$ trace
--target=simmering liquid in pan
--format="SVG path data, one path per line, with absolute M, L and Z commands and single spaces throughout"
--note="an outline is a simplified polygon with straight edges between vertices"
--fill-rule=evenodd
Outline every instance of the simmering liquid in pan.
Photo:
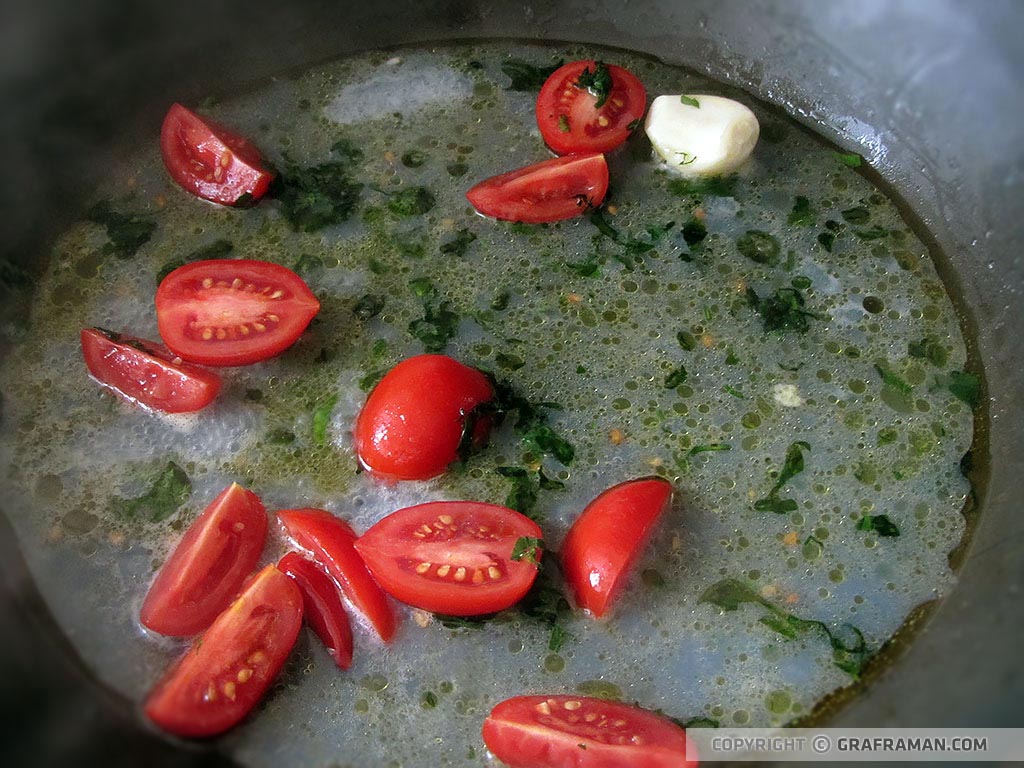
M 462 766 L 488 763 L 479 725 L 494 704 L 518 693 L 582 693 L 615 697 L 698 725 L 780 725 L 807 713 L 826 695 L 848 684 L 916 606 L 947 593 L 954 581 L 947 555 L 962 539 L 968 485 L 959 465 L 972 440 L 974 387 L 956 310 L 923 244 L 885 194 L 831 146 L 750 98 L 683 70 L 619 51 L 492 43 L 366 54 L 268 83 L 249 93 L 196 108 L 251 139 L 283 173 L 335 161 L 357 190 L 346 221 L 310 232 L 294 230 L 274 199 L 242 211 L 203 203 L 175 186 L 161 163 L 157 133 L 143 138 L 95 197 L 116 213 L 137 216 L 149 239 L 124 245 L 96 212 L 61 237 L 2 376 L 8 511 L 40 590 L 85 662 L 103 682 L 138 702 L 185 645 L 144 633 L 137 613 L 152 577 L 188 524 L 224 486 L 238 480 L 273 508 L 323 507 L 362 530 L 399 507 L 441 498 L 505 502 L 515 482 L 494 469 L 518 466 L 565 484 L 538 488 L 533 510 L 553 551 L 588 500 L 616 482 L 656 473 L 673 481 L 677 497 L 611 616 L 598 622 L 555 602 L 551 612 L 514 609 L 481 623 L 445 621 L 403 608 L 398 638 L 386 648 L 357 626 L 354 666 L 342 673 L 305 629 L 279 681 L 253 715 L 223 739 L 224 750 L 250 765 Z M 641 129 L 608 158 L 613 186 L 603 216 L 532 226 L 481 219 L 466 202 L 465 190 L 487 177 L 548 158 L 533 117 L 536 90 L 510 90 L 506 65 L 515 58 L 538 66 L 595 57 L 629 68 L 656 94 L 723 94 L 749 105 L 761 123 L 761 140 L 736 177 L 694 184 L 664 170 Z M 225 390 L 211 407 L 192 416 L 164 417 L 116 399 L 88 377 L 77 345 L 80 328 L 97 326 L 157 339 L 153 296 L 161 271 L 197 255 L 277 261 L 302 275 L 323 307 L 298 344 L 279 358 L 222 372 Z M 555 402 L 546 423 L 575 449 L 569 464 L 539 452 L 505 424 L 484 449 L 435 480 L 384 485 L 357 471 L 351 436 L 354 419 L 376 377 L 426 343 L 513 386 L 532 401 Z M 770 328 L 771 309 L 792 312 L 801 298 L 803 314 L 786 328 Z M 268 563 L 286 549 L 274 524 Z M 550 568 L 540 587 L 561 588 Z

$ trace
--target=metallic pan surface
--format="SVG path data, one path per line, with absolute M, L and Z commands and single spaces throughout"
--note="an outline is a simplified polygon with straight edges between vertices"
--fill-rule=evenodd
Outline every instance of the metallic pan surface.
M 78 195 L 100 173 L 112 147 L 134 135 L 154 135 L 166 103 L 230 90 L 288 69 L 356 50 L 414 42 L 508 36 L 597 43 L 641 50 L 733 83 L 784 109 L 838 143 L 861 152 L 911 206 L 943 252 L 947 279 L 959 287 L 969 312 L 965 325 L 977 335 L 976 357 L 987 379 L 990 462 L 981 497 L 981 516 L 961 570 L 961 581 L 896 661 L 832 719 L 842 725 L 1024 725 L 1020 639 L 1024 634 L 1024 536 L 1018 480 L 1024 476 L 1023 375 L 1019 352 L 1024 333 L 1024 262 L 1024 5 L 1010 1 L 971 4 L 947 0 L 739 1 L 585 2 L 307 2 L 142 3 L 19 1 L 8 4 L 0 34 L 0 91 L 6 111 L 0 122 L 0 143 L 7 150 L 0 190 L 0 254 L 29 262 L 74 210 Z M 15 556 L 0 552 L 9 585 L 21 583 Z M 32 602 L 11 586 L 14 604 Z M 0 615 L 5 628 L 22 624 Z

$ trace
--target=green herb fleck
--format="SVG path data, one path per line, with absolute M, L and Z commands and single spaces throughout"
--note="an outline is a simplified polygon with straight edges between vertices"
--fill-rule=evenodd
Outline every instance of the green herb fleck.
M 540 556 L 545 548 L 544 542 L 540 539 L 529 537 L 520 537 L 515 541 L 510 558 L 513 561 L 525 561 L 536 566 L 540 566 Z
M 495 361 L 499 368 L 512 371 L 517 370 L 525 366 L 525 362 L 522 358 L 512 354 L 502 352 L 498 352 L 495 356 Z
M 884 515 L 865 515 L 861 517 L 857 524 L 857 530 L 864 531 L 874 531 L 881 537 L 891 538 L 900 536 L 900 530 L 891 520 L 888 516 Z
M 686 331 L 681 331 L 676 334 L 677 341 L 681 348 L 687 351 L 691 351 L 697 347 L 697 339 L 690 333 Z
M 789 446 L 786 453 L 783 466 L 767 496 L 755 502 L 753 507 L 757 511 L 779 513 L 779 514 L 794 511 L 799 507 L 793 499 L 783 499 L 778 496 L 779 492 L 788 481 L 805 470 L 803 451 L 810 451 L 810 445 L 804 441 L 796 441 Z
M 524 436 L 524 440 L 536 447 L 540 452 L 551 455 L 564 465 L 570 465 L 575 455 L 575 449 L 572 444 L 560 436 L 550 427 L 546 425 L 537 425 L 528 431 Z
M 350 139 L 343 138 L 335 142 L 331 148 L 331 152 L 338 156 L 348 163 L 355 163 L 361 161 L 364 155 L 363 151 Z
M 811 535 L 806 538 L 802 547 L 802 553 L 805 560 L 812 561 L 818 560 L 822 555 L 824 548 L 823 544 L 816 536 Z
M 787 219 L 788 224 L 796 226 L 813 226 L 816 219 L 816 214 L 808 198 L 802 195 L 795 198 L 793 207 Z
M 613 87 L 612 77 L 610 71 L 605 63 L 597 60 L 593 71 L 588 67 L 581 73 L 576 82 L 576 86 L 582 89 L 587 89 L 596 99 L 594 108 L 599 109 L 604 105 Z
M 464 257 L 469 247 L 477 238 L 476 234 L 465 228 L 461 228 L 456 233 L 454 238 L 442 244 L 439 249 L 441 254 L 460 258 Z
M 558 127 L 560 132 L 566 133 L 570 133 L 570 127 L 569 123 L 568 116 L 564 114 L 560 114 L 558 117 Z
M 87 212 L 86 218 L 90 221 L 105 227 L 108 241 L 103 250 L 119 258 L 126 259 L 133 257 L 141 246 L 149 241 L 157 226 L 156 221 L 134 214 L 127 214 L 113 210 L 109 201 L 104 200 L 97 203 Z
M 511 292 L 506 289 L 497 292 L 490 302 L 490 309 L 497 311 L 502 311 L 507 309 L 511 296 Z
M 739 399 L 745 399 L 745 395 L 740 390 L 728 385 L 724 385 L 722 389 L 725 392 Z
M 598 262 L 593 258 L 588 260 L 579 262 L 566 262 L 565 267 L 576 274 L 582 277 L 593 277 L 599 274 L 600 266 Z
M 857 153 L 851 153 L 833 152 L 834 156 L 838 159 L 841 164 L 851 168 L 857 168 L 861 166 L 863 162 L 863 159 L 861 155 Z
M 685 105 L 700 108 L 700 104 L 697 99 L 686 95 L 681 95 L 680 98 L 681 103 Z
M 959 371 L 953 371 L 944 379 L 944 384 L 953 395 L 973 408 L 977 406 L 981 399 L 981 383 L 979 377 L 975 374 Z
M 281 203 L 282 214 L 295 231 L 311 232 L 347 221 L 357 205 L 362 185 L 352 180 L 348 163 L 341 161 L 333 161 L 306 168 L 291 167 L 276 180 L 273 193 Z
M 327 442 L 327 432 L 330 421 L 331 414 L 338 400 L 338 395 L 334 394 L 315 409 L 312 418 L 311 432 L 313 441 L 316 445 L 325 445 Z
M 869 210 L 863 206 L 856 206 L 842 211 L 841 214 L 844 220 L 851 224 L 858 225 L 866 224 L 869 220 L 870 214 Z
M 684 197 L 701 197 L 705 196 L 718 197 L 734 197 L 737 178 L 734 174 L 729 176 L 718 176 L 687 178 L 676 177 L 668 180 L 667 187 L 669 192 L 674 195 Z
M 762 298 L 751 288 L 747 288 L 748 304 L 761 315 L 765 332 L 793 330 L 802 333 L 810 328 L 808 318 L 822 319 L 819 315 L 804 308 L 805 300 L 801 290 L 794 288 L 778 288 L 773 295 Z
M 501 63 L 501 70 L 512 80 L 506 90 L 519 91 L 535 91 L 540 89 L 551 74 L 564 63 L 561 59 L 553 65 L 547 66 L 536 66 L 522 60 L 513 58 Z
M 677 164 L 684 166 L 694 163 L 697 159 L 697 155 L 684 151 L 677 151 L 676 154 L 681 156 L 681 161 Z
M 773 265 L 777 262 L 780 251 L 779 241 L 771 234 L 757 230 L 749 230 L 736 240 L 736 245 L 740 254 L 758 263 Z
M 671 372 L 667 376 L 664 383 L 664 387 L 668 389 L 674 389 L 684 383 L 688 377 L 688 373 L 683 365 L 679 365 Z
M 438 701 L 437 695 L 430 691 L 425 691 L 421 698 L 421 707 L 425 709 L 431 709 L 436 708 Z
M 426 187 L 418 186 L 412 186 L 389 194 L 387 205 L 388 209 L 396 215 L 405 217 L 425 214 L 435 206 L 435 197 Z
M 894 389 L 902 394 L 910 394 L 912 391 L 912 386 L 891 370 L 887 361 L 884 363 L 877 363 L 873 366 L 885 385 Z
M 910 342 L 908 345 L 908 354 L 912 357 L 920 359 L 926 359 L 933 365 L 940 368 L 944 368 L 948 361 L 948 356 L 946 350 L 939 344 L 931 338 L 926 337 L 917 342 Z
M 409 322 L 408 329 L 410 334 L 421 342 L 426 352 L 431 353 L 442 352 L 458 330 L 459 316 L 451 309 L 451 305 L 447 302 L 442 302 L 438 305 L 429 300 L 424 306 L 424 317 Z
M 385 300 L 383 297 L 371 294 L 366 294 L 357 301 L 353 308 L 353 314 L 359 319 L 363 321 L 367 321 L 379 314 L 383 309 L 385 305 Z
M 425 164 L 427 157 L 425 153 L 417 149 L 406 151 L 401 157 L 401 161 L 404 166 L 411 168 L 418 168 Z
M 691 218 L 682 228 L 683 238 L 687 245 L 691 247 L 700 243 L 706 238 L 708 231 L 704 223 L 700 220 L 696 218 Z
M 120 499 L 115 501 L 115 507 L 122 516 L 130 518 L 143 517 L 154 523 L 162 522 L 176 512 L 188 498 L 192 489 L 190 480 L 186 472 L 172 460 L 165 467 L 145 494 L 131 499 Z

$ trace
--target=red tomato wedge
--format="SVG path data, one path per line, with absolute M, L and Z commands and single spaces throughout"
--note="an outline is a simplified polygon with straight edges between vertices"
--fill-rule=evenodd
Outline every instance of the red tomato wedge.
M 283 556 L 277 568 L 295 581 L 303 595 L 305 619 L 323 643 L 339 668 L 347 669 L 351 666 L 353 654 L 353 639 L 349 620 L 343 606 L 336 586 L 332 580 L 313 563 L 293 551 Z
M 145 715 L 163 730 L 182 737 L 206 737 L 222 733 L 240 722 L 259 701 L 285 662 L 296 640 L 301 624 L 303 607 L 301 591 L 292 580 L 270 565 L 255 575 L 243 593 L 220 615 L 209 629 L 166 674 L 153 690 L 144 705 Z
M 289 269 L 272 263 L 252 260 L 217 259 L 194 262 L 178 268 L 167 275 L 157 289 L 155 301 L 160 335 L 171 350 L 186 360 L 213 366 L 231 366 L 244 365 L 276 356 L 291 347 L 318 312 L 321 305 L 301 278 Z
M 560 549 L 563 574 L 573 592 L 578 606 L 599 617 L 605 614 L 646 544 L 658 519 L 669 505 L 672 494 L 672 484 L 660 478 L 645 478 L 622 483 L 605 491 L 590 503 L 570 529 Z
M 192 524 L 159 572 L 144 600 L 140 615 L 142 624 L 153 631 L 166 635 L 183 636 L 193 635 L 205 629 L 232 600 L 257 563 L 264 546 L 267 528 L 265 507 L 256 495 L 235 483 L 221 493 Z
M 379 477 L 398 480 L 426 479 L 443 473 L 449 464 L 456 460 L 467 429 L 473 442 L 484 442 L 492 419 L 475 417 L 474 410 L 495 398 L 493 386 L 481 372 L 444 355 L 421 355 L 404 360 L 388 372 L 372 391 L 358 417 L 354 431 L 356 452 L 363 467 Z
M 523 537 L 542 539 L 541 530 L 535 522 L 517 512 L 497 505 L 468 501 L 451 501 L 421 504 L 396 511 L 378 522 L 356 541 L 356 549 L 379 584 L 398 600 L 431 612 L 461 616 L 481 615 L 500 611 L 518 602 L 531 587 L 537 574 L 537 566 L 525 560 L 513 561 L 511 557 L 516 541 Z
M 639 708 L 596 698 L 563 696 L 524 696 L 511 698 L 498 704 L 485 720 L 482 732 L 487 747 L 497 758 L 512 768 L 695 768 L 699 764 L 695 749 L 686 736 L 684 729 L 666 718 Z
M 85 362 L 92 376 L 102 384 L 127 399 L 152 409 L 167 413 L 176 413 L 197 411 L 207 406 L 216 398 L 222 383 L 220 377 L 215 373 L 185 362 L 161 344 L 96 328 L 89 328 L 81 330 L 80 337 Z
M 580 215 L 603 202 L 608 190 L 609 176 L 607 164 L 602 154 L 555 158 L 487 179 L 472 187 L 466 194 L 468 200 L 480 214 L 502 220 L 527 223 L 542 223 L 560 221 Z
M 289 537 L 300 547 L 309 552 L 313 560 L 322 567 L 338 584 L 354 608 L 365 617 L 381 639 L 388 643 L 396 632 L 396 615 L 385 594 L 371 576 L 362 559 L 353 547 L 357 535 L 346 522 L 325 511 L 316 509 L 281 510 L 277 514 Z
M 552 150 L 559 154 L 607 152 L 624 143 L 646 111 L 646 90 L 640 81 L 626 69 L 589 60 L 566 63 L 550 75 L 542 87 L 536 103 L 536 119 L 543 139 Z M 594 87 L 586 87 L 589 82 L 595 81 Z M 583 76 L 585 85 L 579 84 Z
M 206 119 L 175 103 L 171 107 L 164 119 L 161 132 L 161 147 L 164 163 L 172 178 L 182 187 L 195 196 L 224 205 L 235 205 L 241 202 L 254 202 L 264 196 L 268 189 L 273 176 L 259 152 L 251 143 L 241 136 Z

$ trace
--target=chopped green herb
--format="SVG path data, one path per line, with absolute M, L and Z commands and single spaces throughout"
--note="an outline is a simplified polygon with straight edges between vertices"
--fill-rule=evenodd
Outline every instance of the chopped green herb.
M 874 367 L 876 371 L 880 376 L 884 384 L 903 394 L 908 394 L 912 392 L 912 386 L 895 373 L 889 367 L 889 363 L 876 363 Z
M 465 228 L 461 228 L 456 233 L 454 238 L 442 244 L 439 249 L 441 254 L 453 256 L 460 258 L 464 257 L 468 248 L 477 238 L 476 234 Z
M 739 399 L 745 399 L 745 395 L 740 390 L 728 385 L 723 386 L 723 391 Z
M 831 254 L 836 236 L 835 232 L 827 231 L 818 234 L 817 241 L 827 252 Z
M 802 553 L 805 560 L 812 561 L 820 559 L 824 549 L 823 543 L 815 536 L 811 535 L 806 538 L 802 547 Z
M 683 238 L 687 245 L 691 247 L 701 242 L 706 238 L 708 231 L 704 223 L 700 220 L 696 218 L 691 218 L 682 228 Z
M 796 441 L 787 448 L 783 466 L 767 496 L 755 502 L 753 507 L 756 511 L 780 513 L 795 511 L 798 507 L 797 503 L 791 499 L 783 499 L 778 496 L 779 491 L 794 477 L 804 471 L 805 467 L 803 452 L 810 450 L 810 445 L 804 441 Z
M 409 280 L 409 286 L 415 296 L 420 298 L 429 297 L 436 295 L 436 289 L 430 279 L 426 277 L 420 277 Z
M 420 259 L 424 257 L 426 253 L 426 247 L 422 242 L 404 241 L 397 241 L 395 245 L 398 252 L 401 256 L 408 258 Z
M 331 152 L 350 163 L 355 163 L 361 161 L 364 155 L 363 151 L 351 140 L 347 138 L 342 138 L 335 142 L 331 148 Z
M 737 250 L 744 256 L 758 263 L 773 265 L 777 262 L 780 251 L 779 240 L 769 233 L 757 230 L 749 230 L 736 240 Z
M 568 116 L 564 114 L 560 114 L 558 118 L 558 127 L 561 132 L 566 133 L 570 132 L 570 127 L 569 123 Z
M 884 515 L 864 515 L 857 523 L 857 530 L 864 531 L 874 531 L 881 537 L 891 538 L 900 536 L 900 530 L 891 520 L 888 516 Z
M 810 329 L 808 318 L 822 319 L 819 315 L 804 308 L 805 300 L 801 291 L 795 288 L 780 288 L 771 296 L 762 298 L 751 288 L 747 288 L 748 303 L 761 315 L 765 332 L 792 330 L 803 333 Z
M 863 159 L 861 155 L 857 153 L 851 153 L 833 152 L 834 156 L 844 165 L 851 168 L 857 168 L 861 166 L 863 162 Z
M 570 465 L 575 455 L 575 450 L 572 444 L 560 436 L 550 427 L 546 425 L 538 425 L 529 430 L 524 436 L 524 440 L 533 445 L 541 452 L 552 456 L 565 465 Z
M 513 561 L 525 561 L 536 566 L 540 566 L 540 555 L 544 551 L 545 547 L 543 540 L 530 537 L 520 537 L 515 541 L 510 558 Z
M 427 161 L 427 156 L 423 151 L 415 149 L 405 152 L 401 157 L 401 161 L 404 166 L 411 168 L 419 168 Z
M 898 431 L 894 428 L 890 427 L 888 428 L 884 428 L 879 431 L 877 435 L 877 440 L 879 445 L 894 443 L 898 436 Z
M 731 451 L 731 445 L 722 443 L 711 443 L 694 446 L 688 451 L 688 456 L 693 456 L 701 453 L 710 452 L 714 452 Z
M 681 95 L 680 98 L 681 103 L 685 105 L 700 108 L 700 104 L 697 99 L 686 95 Z
M 459 316 L 451 308 L 449 302 L 442 302 L 436 305 L 431 301 L 424 303 L 424 317 L 409 322 L 408 329 L 410 334 L 422 343 L 426 352 L 435 353 L 443 351 L 458 330 Z
M 699 598 L 698 603 L 710 603 L 727 612 L 735 611 L 743 604 L 757 605 L 768 612 L 759 621 L 788 639 L 793 639 L 802 633 L 813 630 L 822 632 L 826 635 L 833 650 L 833 664 L 856 679 L 872 654 L 868 649 L 862 632 L 853 625 L 845 624 L 841 627 L 851 639 L 845 640 L 823 622 L 798 617 L 779 608 L 750 587 L 736 579 L 725 579 L 712 585 Z
M 664 383 L 664 387 L 668 389 L 674 389 L 684 383 L 688 377 L 688 373 L 683 365 L 679 365 L 671 372 L 667 376 Z
M 944 368 L 948 361 L 948 356 L 946 350 L 939 344 L 931 338 L 926 337 L 917 342 L 910 342 L 908 345 L 908 354 L 912 357 L 922 359 L 926 359 L 933 365 L 940 368 Z
M 890 233 L 885 228 L 876 225 L 868 229 L 854 230 L 855 236 L 862 240 L 869 241 L 885 238 Z
M 648 568 L 641 571 L 641 582 L 646 586 L 658 589 L 662 589 L 667 588 L 668 584 L 663 575 L 657 570 L 653 568 Z
M 596 260 L 588 260 L 580 262 L 566 262 L 565 265 L 569 270 L 582 277 L 593 277 L 599 274 L 600 266 Z
M 501 63 L 501 70 L 512 80 L 506 90 L 519 91 L 535 91 L 540 89 L 551 74 L 563 64 L 563 59 L 550 66 L 536 66 L 519 59 L 510 59 Z
M 177 463 L 170 461 L 156 478 L 148 491 L 143 495 L 130 499 L 120 499 L 115 502 L 117 511 L 123 516 L 133 519 L 143 517 L 154 523 L 162 522 L 176 512 L 189 497 L 192 487 L 187 473 Z
M 678 164 L 684 166 L 694 163 L 697 159 L 697 155 L 684 151 L 677 151 L 676 154 L 680 156 L 680 160 Z
M 698 728 L 719 728 L 720 724 L 718 720 L 704 717 L 694 717 L 680 723 L 684 729 Z
M 691 351 L 696 348 L 697 344 L 696 338 L 690 333 L 686 331 L 679 331 L 676 337 L 681 348 L 687 351 Z
M 425 709 L 431 709 L 436 708 L 438 701 L 437 696 L 431 691 L 425 691 L 421 698 L 421 707 Z
M 312 418 L 312 423 L 311 430 L 313 442 L 317 445 L 325 445 L 327 442 L 327 432 L 332 412 L 338 400 L 338 395 L 334 394 L 315 409 Z
M 379 314 L 383 309 L 385 305 L 385 300 L 383 297 L 371 294 L 365 294 L 356 303 L 353 308 L 353 314 L 359 319 L 363 321 L 367 321 Z
M 594 108 L 599 109 L 604 105 L 613 87 L 611 72 L 603 61 L 597 61 L 593 71 L 588 67 L 580 74 L 576 82 L 576 86 L 582 89 L 587 89 L 596 99 Z
M 387 373 L 387 369 L 380 369 L 367 372 L 366 374 L 359 379 L 358 384 L 359 389 L 364 392 L 368 392 L 373 389 L 376 385 L 383 377 Z
M 394 214 L 405 217 L 425 214 L 435 206 L 435 196 L 427 188 L 420 186 L 414 186 L 405 188 L 393 193 L 389 193 L 389 198 L 387 204 L 388 209 Z
M 333 161 L 306 168 L 291 167 L 275 180 L 273 193 L 281 203 L 282 214 L 295 231 L 311 232 L 347 221 L 357 205 L 362 185 L 352 180 L 349 165 L 342 161 Z
M 865 206 L 857 206 L 842 211 L 841 214 L 844 220 L 851 224 L 858 225 L 866 224 L 870 218 L 870 212 Z
M 615 228 L 606 218 L 603 211 L 599 209 L 591 212 L 588 218 L 592 224 L 596 227 L 601 235 L 624 248 L 627 254 L 639 261 L 641 255 L 653 249 L 657 241 L 666 234 L 674 226 L 675 222 L 669 222 L 663 225 L 648 227 L 647 233 L 651 240 L 642 240 L 630 235 L 625 235 Z M 619 259 L 629 270 L 634 266 L 627 260 Z
M 952 394 L 960 400 L 973 408 L 977 406 L 981 399 L 981 383 L 979 377 L 975 374 L 959 371 L 951 371 L 945 379 L 945 385 Z
M 494 408 L 500 415 L 508 414 L 514 411 L 516 415 L 513 425 L 525 442 L 540 451 L 553 456 L 563 464 L 568 465 L 576 455 L 573 445 L 556 434 L 546 423 L 546 416 L 542 409 L 551 409 L 560 410 L 561 406 L 552 402 L 530 402 L 506 382 L 491 380 L 496 393 Z
M 537 472 L 538 476 L 538 485 L 541 490 L 564 490 L 565 486 L 564 482 L 548 477 L 541 467 Z
M 490 309 L 497 311 L 502 311 L 507 309 L 511 295 L 509 290 L 505 289 L 496 293 L 490 303 Z
M 787 224 L 798 226 L 813 226 L 816 219 L 816 214 L 808 198 L 802 195 L 795 197 L 794 204 L 787 220 Z
M 718 197 L 734 197 L 737 178 L 734 174 L 729 176 L 718 176 L 687 178 L 676 177 L 668 180 L 667 188 L 671 194 L 684 197 L 701 197 L 705 196 Z
M 105 200 L 97 203 L 87 212 L 86 218 L 90 221 L 105 227 L 108 241 L 103 250 L 119 258 L 126 259 L 133 257 L 141 246 L 149 241 L 157 226 L 156 221 L 134 214 L 127 214 L 113 210 L 109 201 Z
M 533 519 L 532 512 L 538 497 L 538 489 L 526 469 L 518 467 L 500 466 L 495 469 L 496 473 L 512 480 L 513 484 L 505 500 L 505 506 L 515 510 Z
M 547 562 L 548 567 L 541 568 L 534 585 L 517 607 L 522 614 L 550 628 L 548 648 L 550 652 L 557 653 L 572 636 L 565 628 L 565 622 L 572 617 L 572 609 L 564 594 L 562 586 L 556 579 L 557 565 L 551 557 Z
M 521 368 L 525 365 L 525 361 L 518 356 L 502 352 L 495 354 L 495 361 L 500 368 L 513 371 Z

